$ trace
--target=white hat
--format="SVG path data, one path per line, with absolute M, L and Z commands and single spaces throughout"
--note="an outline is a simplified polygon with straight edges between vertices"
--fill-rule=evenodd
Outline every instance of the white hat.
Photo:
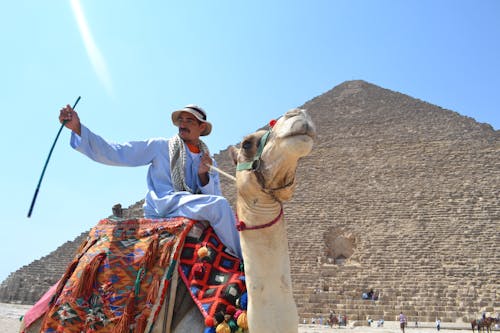
M 193 104 L 190 104 L 181 109 L 173 112 L 171 116 L 173 124 L 176 126 L 179 126 L 178 119 L 180 115 L 181 112 L 187 112 L 191 114 L 197 118 L 200 121 L 206 124 L 206 129 L 199 135 L 204 136 L 205 136 L 210 134 L 212 129 L 212 124 L 206 120 L 207 118 L 206 113 L 202 108 L 198 106 Z

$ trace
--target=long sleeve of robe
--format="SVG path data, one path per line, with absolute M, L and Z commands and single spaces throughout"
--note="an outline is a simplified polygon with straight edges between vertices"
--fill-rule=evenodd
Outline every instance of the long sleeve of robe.
M 197 220 L 205 220 L 209 222 L 223 243 L 241 258 L 241 251 L 238 232 L 235 227 L 236 221 L 234 213 L 229 203 L 221 194 L 219 176 L 216 172 L 209 172 L 209 181 L 205 186 L 201 185 L 197 172 L 201 159 L 201 154 L 187 153 L 185 176 L 187 185 L 197 193 L 199 189 L 200 194 L 193 194 L 189 192 L 175 192 L 171 178 L 168 139 L 164 138 L 157 138 L 141 141 L 132 141 L 120 144 L 109 142 L 91 131 L 85 126 L 81 124 L 81 135 L 72 132 L 70 142 L 71 147 L 97 162 L 114 166 L 144 166 L 149 165 L 147 176 L 147 192 L 144 205 L 144 216 L 149 219 L 181 216 Z M 185 151 L 189 152 L 187 146 Z

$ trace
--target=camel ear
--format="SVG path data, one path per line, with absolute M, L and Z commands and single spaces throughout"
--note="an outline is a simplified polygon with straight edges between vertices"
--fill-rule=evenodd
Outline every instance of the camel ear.
M 230 148 L 229 146 L 229 151 L 230 157 L 233 163 L 233 165 L 237 165 L 238 159 L 237 161 L 238 155 L 238 150 L 235 146 L 231 146 Z

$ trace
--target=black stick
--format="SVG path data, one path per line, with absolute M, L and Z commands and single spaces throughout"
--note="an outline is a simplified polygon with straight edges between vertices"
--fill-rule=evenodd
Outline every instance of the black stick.
M 57 141 L 60 134 L 63 128 L 67 121 L 68 120 L 64 120 L 61 125 L 53 143 L 50 150 L 44 166 L 39 180 L 32 200 L 27 217 L 30 218 L 36 201 L 41 184 L 45 172 L 52 153 Z M 79 101 L 81 97 L 80 95 L 75 102 L 72 108 L 75 109 L 75 108 Z

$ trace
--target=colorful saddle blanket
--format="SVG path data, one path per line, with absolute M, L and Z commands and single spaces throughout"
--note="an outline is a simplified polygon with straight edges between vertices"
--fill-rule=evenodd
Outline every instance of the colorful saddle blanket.
M 181 278 L 185 283 L 199 309 L 205 318 L 213 318 L 222 311 L 227 312 L 229 304 L 235 308 L 236 302 L 245 291 L 244 277 L 240 267 L 240 260 L 227 253 L 225 248 L 208 224 L 183 218 L 172 218 L 159 220 L 139 219 L 125 220 L 103 219 L 91 230 L 87 239 L 80 247 L 74 259 L 59 282 L 42 321 L 41 332 L 48 333 L 62 332 L 73 333 L 87 332 L 104 333 L 139 333 L 150 332 L 167 297 L 175 267 L 178 267 Z M 202 246 L 205 251 L 198 251 Z
M 185 240 L 183 250 L 180 259 L 180 275 L 190 292 L 193 299 L 205 318 L 209 317 L 213 317 L 218 313 L 227 313 L 228 306 L 240 307 L 241 299 L 246 290 L 245 280 L 241 260 L 228 253 L 225 247 L 221 242 L 211 227 L 208 227 L 199 221 L 193 227 Z

